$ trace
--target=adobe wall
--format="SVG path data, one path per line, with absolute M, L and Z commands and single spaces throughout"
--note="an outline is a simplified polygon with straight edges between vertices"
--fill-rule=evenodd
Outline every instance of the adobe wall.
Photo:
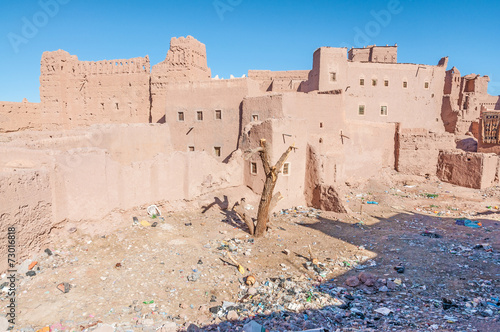
M 280 173 L 277 182 L 274 193 L 280 192 L 284 198 L 276 205 L 275 211 L 292 206 L 305 205 L 306 202 L 304 194 L 305 188 L 305 174 L 307 146 L 307 130 L 304 129 L 303 124 L 304 119 L 268 119 L 264 121 L 254 122 L 247 125 L 244 129 L 242 137 L 242 151 L 252 149 L 260 146 L 260 138 L 266 139 L 270 153 L 271 165 L 274 165 L 289 146 L 293 145 L 297 148 L 290 153 L 286 161 L 289 165 L 289 174 L 287 175 Z M 244 161 L 243 173 L 244 175 L 244 183 L 256 193 L 261 194 L 263 189 L 265 178 L 264 170 L 262 164 L 259 154 L 254 154 L 249 159 Z M 251 163 L 256 163 L 257 169 L 257 173 L 252 173 L 251 168 Z
M 455 149 L 454 135 L 449 133 L 438 133 L 430 132 L 426 129 L 422 128 L 408 129 L 401 128 L 398 135 L 396 155 L 397 160 L 396 165 L 396 170 L 402 173 L 407 174 L 424 176 L 436 174 L 437 166 L 438 162 L 439 150 L 448 149 Z
M 165 60 L 153 66 L 151 72 L 151 122 L 156 123 L 164 123 L 164 119 L 166 104 L 166 91 L 168 83 L 175 82 L 184 82 L 205 81 L 211 79 L 211 71 L 207 64 L 206 46 L 191 36 L 186 37 L 172 38 L 170 42 L 170 47 L 167 53 Z
M 301 84 L 308 79 L 309 70 L 278 71 L 262 70 L 248 70 L 248 77 L 253 80 L 258 81 L 262 92 L 275 92 L 296 91 L 301 91 Z
M 403 128 L 425 128 L 436 131 L 443 131 L 443 122 L 441 118 L 441 109 L 443 97 L 443 86 L 446 66 L 434 66 L 410 64 L 371 63 L 355 62 L 349 62 L 345 86 L 345 110 L 347 119 L 375 122 L 399 122 Z M 387 106 L 387 115 L 381 115 L 381 106 Z M 364 105 L 364 115 L 359 114 L 359 105 Z M 361 79 L 365 80 L 363 85 L 359 84 Z M 376 85 L 371 84 L 376 79 Z M 388 86 L 385 86 L 385 81 L 388 81 Z M 403 82 L 407 84 L 405 89 Z M 428 82 L 428 88 L 424 87 Z
M 198 195 L 227 185 L 236 186 L 242 183 L 241 171 L 234 170 L 235 162 L 221 163 L 207 153 L 199 152 L 192 153 L 182 152 L 174 152 L 170 141 L 170 132 L 167 125 L 134 124 L 130 125 L 95 125 L 83 130 L 71 130 L 55 136 L 53 132 L 31 133 L 31 136 L 24 137 L 19 133 L 9 135 L 10 141 L 0 144 L 0 167 L 9 167 L 36 168 L 44 164 L 53 171 L 54 188 L 53 196 L 57 203 L 53 214 L 59 219 L 80 217 L 81 219 L 98 217 L 115 207 L 131 207 L 147 203 L 151 201 L 192 199 Z M 206 189 L 202 183 L 211 183 Z M 207 182 L 207 176 L 213 179 Z
M 150 100 L 149 91 L 149 79 L 150 65 L 148 57 L 140 58 L 96 61 L 79 61 L 77 57 L 62 50 L 52 52 L 44 52 L 41 61 L 40 90 L 41 107 L 44 112 L 51 114 L 58 128 L 70 128 L 98 123 L 147 123 L 149 119 Z
M 188 151 L 189 147 L 194 147 L 195 151 L 205 151 L 220 161 L 225 160 L 231 153 L 237 149 L 240 131 L 242 127 L 240 121 L 242 100 L 246 97 L 261 93 L 257 84 L 259 83 L 247 78 L 240 78 L 227 80 L 216 80 L 180 83 L 172 83 L 165 85 L 166 110 L 165 119 L 174 135 L 172 135 L 172 144 L 175 151 Z M 216 156 L 214 147 L 220 147 L 221 151 L 220 157 Z M 184 121 L 179 121 L 179 112 L 183 113 Z M 215 111 L 220 111 L 221 119 L 217 119 Z M 202 112 L 203 120 L 198 120 L 198 112 Z
M 26 101 L 21 102 L 0 102 L 0 133 L 12 132 L 21 130 L 32 129 L 44 129 L 44 123 L 50 123 L 49 118 L 44 116 L 41 112 L 39 103 L 30 103 Z
M 48 170 L 43 168 L 37 169 L 26 169 L 20 168 L 16 169 L 0 167 L 0 195 L 1 199 L 0 210 L 0 271 L 5 271 L 8 267 L 7 252 L 7 245 L 8 227 L 13 226 L 16 228 L 16 261 L 20 262 L 39 249 L 44 244 L 48 234 L 55 225 L 54 219 L 52 217 L 52 198 L 50 184 L 50 175 Z
M 499 160 L 498 156 L 494 154 L 488 154 L 451 151 L 440 151 L 438 164 L 437 175 L 440 180 L 464 187 L 483 189 L 494 185 L 496 178 L 496 174 Z

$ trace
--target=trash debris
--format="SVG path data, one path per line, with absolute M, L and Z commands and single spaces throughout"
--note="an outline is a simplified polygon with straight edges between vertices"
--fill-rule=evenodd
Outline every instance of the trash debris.
M 47 249 L 44 250 L 45 253 L 49 256 L 51 256 L 53 254 L 51 250 L 47 248 Z
M 26 276 L 32 277 L 36 275 L 36 272 L 31 270 L 26 272 Z
M 432 238 L 442 238 L 442 235 L 435 233 L 426 231 L 420 234 L 423 236 L 424 236 Z
M 64 283 L 61 283 L 57 285 L 57 290 L 58 288 L 61 292 L 65 293 L 68 293 L 70 291 L 71 287 L 72 286 L 68 283 L 66 282 L 62 282 Z
M 475 228 L 479 228 L 483 225 L 481 223 L 477 221 L 473 221 L 469 219 L 456 219 L 456 225 L 467 226 L 465 227 Z
M 380 204 L 378 202 L 374 201 L 367 201 L 366 204 L 376 205 Z
M 400 264 L 400 265 L 394 267 L 394 269 L 396 272 L 401 274 L 405 272 L 405 268 L 404 266 Z
M 238 270 L 241 274 L 245 274 L 245 270 L 243 266 L 236 261 L 231 255 L 229 251 L 227 254 L 229 259 L 236 265 L 237 265 Z
M 148 215 L 152 217 L 153 216 L 159 216 L 161 215 L 161 211 L 159 209 L 156 205 L 151 205 L 147 207 L 147 211 Z
M 256 280 L 256 278 L 252 275 L 248 275 L 250 276 L 247 276 L 245 280 L 245 284 L 249 286 L 253 286 L 255 284 Z
M 28 267 L 28 270 L 32 270 L 38 263 L 37 261 L 33 261 Z
M 150 223 L 144 220 L 143 220 L 139 223 L 143 226 L 146 227 L 150 227 L 151 225 Z
M 393 311 L 385 307 L 380 307 L 382 308 L 375 309 L 374 311 L 383 315 L 386 316 L 393 312 Z

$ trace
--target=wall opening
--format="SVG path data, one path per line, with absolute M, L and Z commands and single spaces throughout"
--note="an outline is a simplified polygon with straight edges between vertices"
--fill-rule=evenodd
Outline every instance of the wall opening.
M 251 174 L 257 174 L 257 163 L 255 162 L 251 162 L 250 169 Z
M 188 149 L 188 151 L 193 152 L 195 151 L 195 147 L 193 146 L 189 146 Z
M 290 171 L 290 164 L 289 162 L 285 162 L 282 167 L 282 174 L 285 176 L 289 175 Z
M 363 78 L 362 77 L 359 81 L 360 86 L 364 86 L 364 82 L 365 83 Z
M 387 106 L 381 106 L 380 113 L 380 115 L 385 116 L 387 115 Z
M 359 105 L 358 110 L 358 115 L 365 115 L 365 105 Z
M 184 121 L 184 112 L 178 112 L 178 121 Z
M 197 111 L 197 120 L 199 121 L 203 121 L 203 112 L 201 111 Z
M 222 111 L 220 110 L 215 110 L 215 119 L 217 120 L 221 120 L 222 118 Z
M 215 156 L 220 157 L 221 155 L 221 147 L 216 147 L 218 146 L 214 147 L 214 152 Z
M 258 121 L 259 119 L 259 115 L 257 114 L 253 114 L 252 117 L 252 121 Z

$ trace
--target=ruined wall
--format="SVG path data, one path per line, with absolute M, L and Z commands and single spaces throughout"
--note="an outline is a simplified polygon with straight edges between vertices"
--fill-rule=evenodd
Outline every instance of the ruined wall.
M 16 248 L 17 262 L 21 262 L 34 252 L 40 249 L 44 245 L 50 231 L 56 225 L 52 216 L 52 201 L 49 172 L 45 169 L 31 169 L 0 167 L 0 259 L 0 271 L 4 271 L 8 268 L 7 253 L 7 237 L 8 235 L 7 228 L 13 225 L 16 229 Z
M 373 45 L 363 48 L 351 48 L 348 53 L 349 60 L 359 62 L 374 62 L 393 63 L 397 63 L 397 45 L 393 46 L 377 46 Z
M 166 103 L 165 94 L 166 96 L 166 85 L 171 82 L 189 82 L 210 80 L 211 76 L 211 72 L 207 65 L 206 46 L 191 36 L 186 37 L 172 38 L 170 42 L 170 48 L 164 61 L 153 66 L 151 73 L 151 99 L 152 97 L 151 119 L 153 123 L 163 123 L 164 119 Z
M 490 154 L 450 151 L 440 151 L 439 156 L 437 174 L 440 180 L 464 187 L 483 189 L 491 186 L 495 183 L 495 179 L 499 160 L 498 156 L 494 154 Z
M 253 80 L 258 81 L 262 92 L 273 92 L 296 91 L 301 91 L 301 84 L 308 79 L 309 70 L 280 71 L 260 70 L 248 70 L 248 77 Z
M 166 110 L 165 119 L 174 135 L 172 137 L 172 145 L 176 151 L 188 151 L 190 147 L 196 151 L 205 151 L 220 161 L 225 160 L 231 153 L 237 149 L 241 125 L 241 106 L 243 98 L 260 93 L 257 82 L 247 78 L 237 78 L 239 79 L 202 81 L 196 82 L 172 83 L 165 85 Z
M 148 57 L 127 59 L 96 61 L 79 61 L 77 57 L 61 50 L 53 52 L 44 52 L 41 61 L 40 90 L 41 107 L 44 112 L 51 114 L 57 126 L 63 128 L 69 128 L 97 123 L 147 123 L 149 119 L 150 102 L 149 87 L 149 78 L 150 66 Z
M 477 122 L 479 119 L 482 107 L 492 110 L 500 110 L 500 96 L 490 96 L 487 92 L 489 77 L 472 74 L 461 76 L 457 68 L 454 67 L 446 72 L 443 101 L 442 106 L 442 117 L 446 131 L 459 134 L 464 134 L 472 129 L 472 123 Z
M 33 133 L 27 140 L 20 133 L 14 134 L 8 142 L 0 144 L 0 166 L 11 170 L 21 168 L 36 171 L 43 165 L 48 171 L 50 176 L 48 193 L 45 198 L 52 204 L 50 212 L 56 222 L 66 219 L 75 221 L 100 219 L 116 207 L 126 209 L 141 205 L 161 201 L 169 201 L 192 200 L 198 196 L 218 189 L 241 185 L 243 180 L 240 161 L 236 158 L 225 165 L 204 152 L 189 153 L 172 151 L 168 126 L 141 124 L 135 125 L 101 125 L 79 130 L 70 130 L 51 138 L 52 132 Z M 24 204 L 24 196 L 12 195 L 20 204 Z
M 454 135 L 449 133 L 434 133 L 422 128 L 408 129 L 401 128 L 397 138 L 399 147 L 396 152 L 397 161 L 396 162 L 396 170 L 402 173 L 416 175 L 432 175 L 436 174 L 438 160 L 439 150 L 446 149 L 455 149 Z
M 0 133 L 11 132 L 28 129 L 43 129 L 46 124 L 50 123 L 50 117 L 42 113 L 40 109 L 40 104 L 36 103 L 30 103 L 26 101 L 20 102 L 0 102 Z

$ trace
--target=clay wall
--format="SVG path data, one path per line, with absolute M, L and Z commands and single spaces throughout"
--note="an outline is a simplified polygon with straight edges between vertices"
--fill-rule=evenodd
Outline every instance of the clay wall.
M 150 100 L 149 95 L 149 78 L 150 66 L 148 57 L 127 59 L 107 60 L 94 62 L 86 61 L 79 61 L 77 57 L 64 51 L 60 50 L 53 52 L 44 52 L 41 61 L 40 90 L 41 108 L 52 116 L 56 124 L 61 128 L 69 128 L 97 123 L 147 123 L 149 119 Z
M 247 78 L 225 80 L 216 80 L 180 83 L 172 83 L 165 86 L 166 96 L 166 107 L 165 120 L 169 125 L 172 132 L 177 134 L 172 136 L 172 145 L 176 151 L 189 151 L 191 146 L 196 151 L 205 151 L 220 161 L 225 160 L 231 153 L 237 149 L 239 136 L 241 130 L 240 123 L 242 99 L 260 93 L 257 82 Z M 221 149 L 216 152 L 216 147 Z M 215 155 L 220 152 L 220 156 Z M 199 118 L 201 112 L 201 121 Z
M 399 122 L 403 128 L 427 128 L 431 130 L 443 130 L 443 123 L 441 117 L 441 109 L 443 97 L 443 84 L 445 76 L 445 66 L 433 66 L 409 64 L 397 64 L 348 62 L 348 77 L 345 87 L 345 110 L 347 119 L 375 122 Z M 364 106 L 364 113 L 360 114 L 360 106 Z M 382 107 L 386 108 L 382 115 Z
M 288 174 L 279 173 L 277 182 L 274 193 L 280 192 L 284 198 L 276 205 L 275 211 L 292 206 L 303 205 L 306 203 L 304 194 L 305 188 L 305 174 L 307 143 L 307 130 L 304 130 L 303 123 L 304 119 L 297 119 L 269 119 L 262 121 L 251 123 L 244 128 L 243 138 L 244 144 L 242 147 L 243 150 L 259 147 L 261 138 L 265 138 L 269 146 L 271 165 L 275 165 L 282 154 L 287 150 L 289 146 L 293 145 L 297 148 L 290 153 L 286 161 L 288 164 Z M 245 161 L 243 171 L 245 185 L 251 188 L 254 192 L 259 194 L 262 192 L 265 176 L 261 160 L 259 155 L 255 154 Z M 257 168 L 256 172 L 252 172 L 252 162 Z M 291 133 L 284 136 L 283 133 Z
M 32 253 L 37 250 L 44 244 L 48 234 L 55 225 L 52 215 L 52 204 L 49 172 L 45 168 L 35 169 L 16 169 L 0 167 L 0 195 L 1 199 L 0 210 L 0 271 L 5 271 L 8 267 L 7 253 L 8 237 L 8 227 L 15 226 L 16 246 L 16 261 L 20 262 L 28 257 Z
M 450 151 L 442 150 L 439 155 L 437 174 L 440 180 L 464 187 L 483 189 L 494 185 L 499 160 L 498 156 L 494 154 L 490 154 Z
M 207 64 L 206 46 L 191 36 L 186 37 L 172 38 L 170 42 L 170 48 L 164 61 L 157 64 L 152 67 L 151 76 L 151 122 L 156 123 L 163 123 L 166 106 L 166 95 L 167 85 L 172 82 L 183 82 L 206 81 L 211 79 L 211 71 Z
M 309 70 L 280 71 L 260 70 L 248 70 L 248 76 L 249 78 L 259 82 L 260 86 L 260 90 L 263 92 L 273 92 L 296 91 L 301 91 L 301 84 L 308 79 Z
M 396 170 L 402 173 L 422 176 L 427 175 L 432 175 L 436 174 L 438 160 L 439 150 L 446 149 L 455 149 L 454 135 L 449 133 L 435 133 L 423 128 L 407 129 L 402 128 L 399 132 L 398 137 L 398 148 L 396 152 L 397 161 L 396 166 Z
M 43 129 L 46 125 L 50 123 L 50 118 L 48 115 L 41 113 L 40 103 L 30 103 L 26 101 L 21 102 L 0 102 L 0 133 L 11 132 L 29 129 Z

